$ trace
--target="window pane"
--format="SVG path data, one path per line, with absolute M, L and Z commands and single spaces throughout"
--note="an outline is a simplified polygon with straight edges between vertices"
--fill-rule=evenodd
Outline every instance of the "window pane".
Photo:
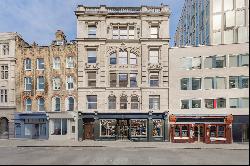
M 238 30 L 238 42 L 241 43 L 248 42 L 249 41 L 248 32 L 248 27 L 239 27 Z
M 120 109 L 127 109 L 127 96 L 121 96 L 120 99 Z
M 110 96 L 108 97 L 109 103 L 109 109 L 116 109 L 116 97 L 114 96 Z
M 226 89 L 226 78 L 224 77 L 216 77 L 216 81 L 217 89 Z
M 224 0 L 224 11 L 229 10 L 233 10 L 234 4 L 234 0 Z
M 226 108 L 226 99 L 220 98 L 221 99 L 217 99 L 217 108 Z
M 160 96 L 149 96 L 149 109 L 160 109 Z
M 188 137 L 188 126 L 182 126 L 182 137 Z
M 221 32 L 217 32 L 213 33 L 213 44 L 215 45 L 223 43 L 221 41 Z
M 115 136 L 116 134 L 116 120 L 101 120 L 100 122 L 101 132 L 101 136 Z
M 192 108 L 201 108 L 201 100 L 192 100 Z
M 213 65 L 212 61 L 213 63 L 213 58 L 211 57 L 206 57 L 205 60 L 204 64 L 205 68 L 211 68 L 213 67 L 212 63 Z
M 116 73 L 110 73 L 110 87 L 116 87 L 116 80 L 117 78 Z
M 192 78 L 192 90 L 196 90 L 201 89 L 201 78 Z
M 216 137 L 216 126 L 211 126 L 210 129 L 210 137 Z
M 214 88 L 213 83 L 213 78 L 207 78 L 209 77 L 205 78 L 204 79 L 204 88 L 207 89 L 213 89 Z
M 236 26 L 244 26 L 245 24 L 245 10 L 239 10 L 241 11 L 236 11 Z
M 214 99 L 205 99 L 205 106 L 206 108 L 213 109 L 214 107 Z
M 137 64 L 137 62 L 136 55 L 134 53 L 130 53 L 130 64 Z
M 96 26 L 89 26 L 88 29 L 88 37 L 96 37 Z
M 241 82 L 239 83 L 241 83 L 240 88 L 248 88 L 249 86 L 249 77 L 245 77 L 241 76 L 240 78 Z
M 230 108 L 239 108 L 239 99 L 237 98 L 230 98 L 229 101 Z
M 218 126 L 218 137 L 224 137 L 224 133 L 225 127 L 223 126 Z
M 54 119 L 53 121 L 54 127 L 53 125 L 54 129 L 52 135 L 61 135 L 61 119 Z
M 125 51 L 120 51 L 119 54 L 119 64 L 128 64 L 128 53 Z
M 224 31 L 224 44 L 227 44 L 234 43 L 234 30 L 227 30 L 229 31 Z
M 67 133 L 67 119 L 62 119 L 62 135 L 66 135 Z
M 89 50 L 87 51 L 88 55 L 88 63 L 96 63 L 96 50 Z
M 159 62 L 159 51 L 158 50 L 152 51 L 152 49 L 149 53 L 150 58 L 149 56 L 149 62 L 153 64 L 155 64 Z
M 201 58 L 199 57 L 195 57 L 197 58 L 192 58 L 192 68 L 195 69 L 201 69 Z
M 229 88 L 239 88 L 239 77 L 235 76 L 230 76 L 229 79 Z
M 213 15 L 213 30 L 217 30 L 221 29 L 221 23 L 222 15 L 220 14 L 218 15 Z
M 221 12 L 222 8 L 222 0 L 213 0 L 213 13 L 220 12 Z
M 116 60 L 116 53 L 112 53 L 110 56 L 110 64 L 116 64 L 117 63 Z
M 189 90 L 189 79 L 188 78 L 185 78 L 181 79 L 181 90 Z
M 119 87 L 127 87 L 128 83 L 128 74 L 119 74 Z
M 249 108 L 249 98 L 242 98 L 241 101 L 241 108 Z
M 129 39 L 134 39 L 135 32 L 134 27 L 130 26 L 129 29 Z
M 235 26 L 235 11 L 229 11 L 225 13 L 225 18 L 226 16 L 225 20 L 226 18 L 225 22 L 226 20 L 226 27 L 230 27 Z
M 181 127 L 177 126 L 175 128 L 175 137 L 180 137 L 180 128 Z
M 243 8 L 245 5 L 245 0 L 236 0 L 236 8 Z
M 163 126 L 162 120 L 153 120 L 153 128 L 152 133 L 153 131 L 152 135 L 155 136 L 162 136 Z
M 189 109 L 189 100 L 181 100 L 181 109 Z
M 137 74 L 130 74 L 130 87 L 137 87 Z
M 226 67 L 226 56 L 217 56 L 215 59 L 215 68 L 221 68 Z
M 147 134 L 147 120 L 131 120 L 131 136 L 146 136 Z
M 181 62 L 182 69 L 191 69 L 192 65 L 192 59 L 190 58 L 183 58 L 182 57 Z
M 233 55 L 229 57 L 229 66 L 232 67 L 237 67 L 238 65 L 238 56 L 234 55 Z
M 127 39 L 128 38 L 127 36 L 128 30 L 127 32 L 127 27 L 120 27 L 120 39 Z

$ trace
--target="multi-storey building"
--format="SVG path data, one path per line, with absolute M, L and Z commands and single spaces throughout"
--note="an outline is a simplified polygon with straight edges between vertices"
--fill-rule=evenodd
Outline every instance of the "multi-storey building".
M 243 43 L 249 41 L 249 0 L 185 0 L 185 2 L 174 38 L 175 42 L 175 46 L 179 47 L 180 46 L 215 45 L 220 44 Z
M 16 89 L 15 85 L 16 81 L 15 79 L 16 63 L 16 50 L 20 48 L 22 46 L 27 44 L 22 40 L 21 36 L 16 33 L 0 33 L 0 138 L 6 138 L 13 137 L 14 135 L 14 127 L 13 122 L 14 116 L 13 116 L 16 109 Z
M 52 44 L 48 46 L 39 46 L 35 43 L 31 45 L 22 48 L 18 50 L 16 74 L 17 84 L 16 82 L 17 94 L 17 111 L 15 115 L 15 137 L 20 138 L 39 138 L 62 139 L 75 139 L 76 135 L 76 126 L 75 122 L 77 115 L 77 67 L 77 57 L 76 44 L 73 42 L 67 42 L 66 37 L 63 32 L 58 30 L 56 33 L 56 40 L 52 42 Z
M 137 7 L 108 7 L 104 6 L 96 7 L 88 7 L 79 5 L 75 13 L 77 17 L 77 33 L 78 55 L 78 107 L 79 113 L 78 134 L 79 140 L 86 139 L 102 140 L 113 139 L 127 139 L 141 141 L 162 141 L 168 139 L 168 89 L 169 85 L 168 72 L 168 50 L 170 37 L 169 36 L 169 20 L 170 12 L 169 7 L 164 5 L 156 7 L 145 6 Z
M 232 44 L 226 45 L 208 46 L 173 48 L 169 48 L 170 87 L 170 109 L 171 115 L 169 116 L 171 129 L 170 130 L 171 142 L 193 142 L 197 141 L 209 143 L 230 143 L 233 141 L 249 141 L 249 43 L 243 43 L 241 44 Z

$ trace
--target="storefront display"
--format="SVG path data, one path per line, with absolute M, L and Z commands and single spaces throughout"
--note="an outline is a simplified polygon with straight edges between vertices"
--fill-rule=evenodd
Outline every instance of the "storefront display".
M 101 134 L 101 136 L 115 136 L 116 134 L 116 120 L 100 120 Z
M 131 120 L 131 136 L 146 136 L 147 134 L 147 120 Z

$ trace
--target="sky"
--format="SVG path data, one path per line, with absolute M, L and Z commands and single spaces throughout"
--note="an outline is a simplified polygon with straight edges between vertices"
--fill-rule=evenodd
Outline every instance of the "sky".
M 171 11 L 170 24 L 170 32 L 171 40 L 170 45 L 173 46 L 173 41 L 174 35 L 179 19 L 183 5 L 185 0 L 0 0 L 0 32 L 16 32 L 20 34 L 24 40 L 30 44 L 34 42 L 34 41 L 40 45 L 49 45 L 54 38 L 54 35 L 57 30 L 63 30 L 66 36 L 68 41 L 76 39 L 76 17 L 74 13 L 76 9 L 77 5 L 92 6 L 98 6 L 102 5 L 111 6 L 142 6 L 140 5 L 158 6 L 162 3 L 169 6 Z

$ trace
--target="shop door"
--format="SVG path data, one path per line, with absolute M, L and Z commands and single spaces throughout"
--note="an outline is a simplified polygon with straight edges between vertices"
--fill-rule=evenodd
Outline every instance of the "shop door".
M 128 131 L 129 127 L 128 128 L 129 124 L 129 121 L 127 120 L 118 120 L 117 127 L 117 135 L 119 140 L 128 140 L 129 133 L 129 129 Z
M 34 124 L 33 133 L 33 137 L 31 138 L 35 139 L 38 139 L 39 137 L 39 124 Z
M 93 131 L 94 125 L 91 123 L 87 123 L 85 124 L 84 125 L 84 139 L 88 139 L 93 140 L 94 138 Z
M 204 124 L 195 124 L 194 127 L 194 141 L 199 142 L 204 142 L 204 135 L 205 131 Z

